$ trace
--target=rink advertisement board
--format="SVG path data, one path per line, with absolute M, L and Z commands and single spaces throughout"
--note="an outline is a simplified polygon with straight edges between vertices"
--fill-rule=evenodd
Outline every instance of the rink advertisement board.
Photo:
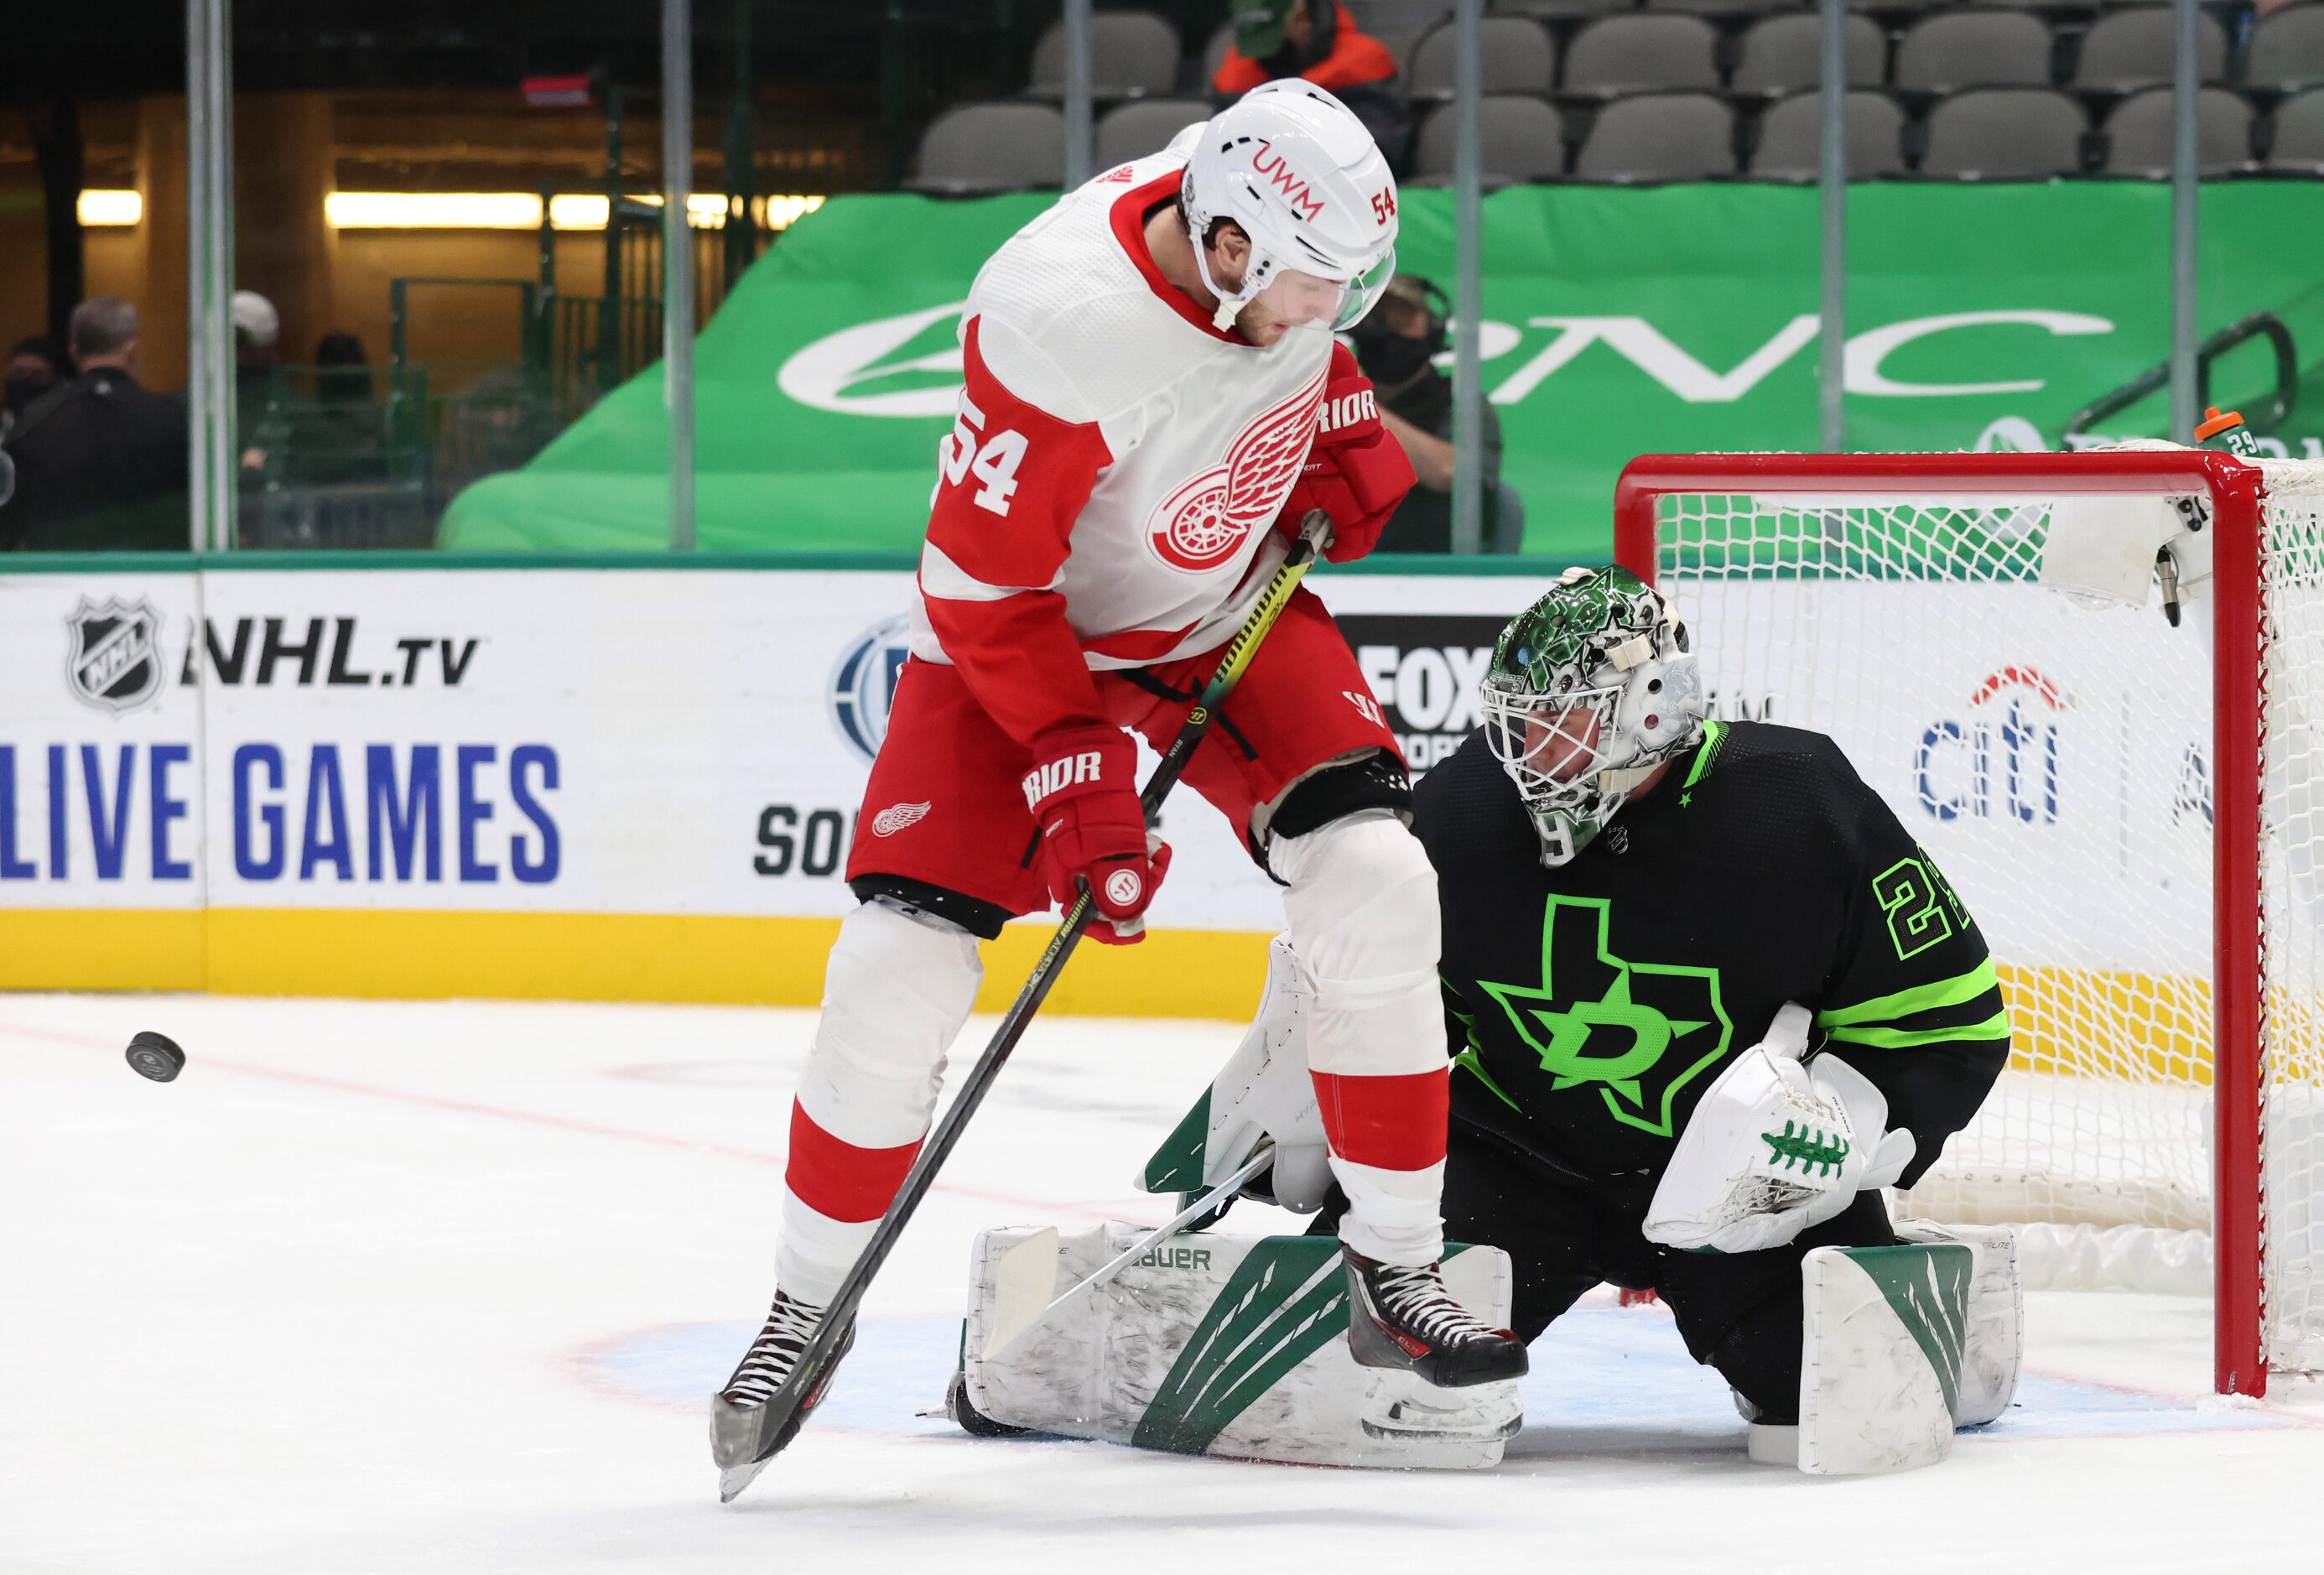
M 0 576 L 0 986 L 202 987 L 258 991 L 813 1002 L 835 921 L 854 903 L 844 880 L 867 777 L 906 649 L 907 572 L 726 569 L 232 568 Z M 1893 597 L 1994 598 L 1962 617 L 2021 633 L 2006 664 L 1964 653 L 1953 668 L 1865 640 L 1845 707 L 1787 690 L 1775 655 L 1722 640 L 1719 598 L 1670 586 L 1695 623 L 1718 713 L 1829 730 L 1955 881 L 2003 956 L 2043 966 L 2199 974 L 2209 943 L 2208 889 L 2157 873 L 2200 865 L 2210 815 L 2205 660 L 2191 638 L 2157 657 L 2142 620 L 2084 614 L 2032 585 L 1764 585 L 1753 628 L 1837 619 L 1875 631 Z M 1059 1004 L 1070 1009 L 1240 1016 L 1255 996 L 1280 897 L 1216 812 L 1181 791 L 1161 815 L 1176 856 L 1142 947 L 1087 949 L 1069 971 Z M 1545 572 L 1413 576 L 1323 569 L 1309 581 L 1338 617 L 1381 711 L 1417 769 L 1435 764 L 1477 725 L 1476 690 L 1499 626 L 1548 584 Z M 1009 997 L 1048 928 L 1028 920 L 990 950 L 988 1003 Z M 2167 686 L 2185 736 L 2124 723 L 2154 710 L 2153 688 Z M 1978 889 L 1977 870 L 2036 868 L 2043 879 Z
M 0 985 L 209 988 L 283 992 L 814 1001 L 830 934 L 853 900 L 844 880 L 863 788 L 905 649 L 910 574 L 893 571 L 258 567 L 0 576 Z M 1072 970 L 1060 1004 L 1087 1009 L 1241 1014 L 1254 997 L 1280 899 L 1218 815 L 1187 791 L 1165 807 L 1162 829 L 1177 851 L 1147 946 L 1092 949 Z M 1545 576 L 1325 573 L 1310 581 L 1338 613 L 1388 718 L 1416 764 L 1441 759 L 1475 725 L 1474 686 L 1500 622 L 1546 584 Z M 1010 995 L 1047 926 L 1028 923 L 991 950 L 991 996 Z

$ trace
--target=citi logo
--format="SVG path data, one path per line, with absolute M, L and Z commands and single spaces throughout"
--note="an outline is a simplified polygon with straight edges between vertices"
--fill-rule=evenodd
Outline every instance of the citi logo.
M 932 807 L 932 800 L 917 803 L 899 803 L 880 812 L 873 817 L 872 828 L 875 835 L 885 839 L 918 823 L 928 814 Z
M 1379 419 L 1374 391 L 1368 388 L 1356 392 L 1324 401 L 1318 410 L 1318 429 L 1325 434 L 1333 433 L 1366 421 Z
M 1132 1266 L 1146 1266 L 1177 1269 L 1206 1269 L 1210 1266 L 1211 1254 L 1207 1248 L 1182 1247 L 1157 1248 L 1133 1261 Z
M 1064 757 L 1036 768 L 1024 778 L 1023 787 L 1029 807 L 1038 809 L 1041 801 L 1080 783 L 1099 781 L 1101 778 L 1102 756 L 1098 751 L 1087 751 Z
M 1306 180 L 1293 170 L 1282 156 L 1274 152 L 1270 143 L 1262 143 L 1251 165 L 1255 173 L 1277 190 L 1311 222 L 1325 212 L 1325 200 L 1315 194 Z

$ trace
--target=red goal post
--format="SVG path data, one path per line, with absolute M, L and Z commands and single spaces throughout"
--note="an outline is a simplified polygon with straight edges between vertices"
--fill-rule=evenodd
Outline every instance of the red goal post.
M 1616 558 L 1650 582 L 1668 567 L 1664 526 L 1676 502 L 1691 497 L 1764 499 L 1774 511 L 1903 503 L 1916 500 L 2202 497 L 2209 500 L 2214 542 L 2211 760 L 2217 762 L 2212 839 L 2213 1175 L 2212 1189 L 2216 1387 L 2222 1393 L 2264 1395 L 2268 1370 L 2264 1320 L 2263 1054 L 2265 963 L 2261 893 L 2265 691 L 2262 468 L 2216 451 L 2177 448 L 2049 454 L 1727 454 L 1644 456 L 1628 464 L 1616 488 Z

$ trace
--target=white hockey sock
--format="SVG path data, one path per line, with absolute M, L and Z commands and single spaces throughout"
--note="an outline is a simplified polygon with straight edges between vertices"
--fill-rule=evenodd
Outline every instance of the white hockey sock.
M 827 1300 L 884 1211 L 928 1122 L 937 1095 L 946 1052 L 972 1009 L 982 972 L 973 938 L 957 926 L 874 899 L 847 916 L 828 962 L 824 1009 L 794 1110 L 777 1279 L 788 1293 L 804 1300 Z
M 1306 1045 L 1327 1131 L 1333 1143 L 1332 1168 L 1350 1199 L 1341 1237 L 1358 1251 L 1390 1264 L 1416 1266 L 1442 1255 L 1440 1201 L 1445 1136 L 1443 1077 L 1448 1064 L 1436 974 L 1440 942 L 1436 882 L 1423 848 L 1394 815 L 1381 809 L 1343 817 L 1301 836 L 1276 839 L 1269 851 L 1272 868 L 1289 884 L 1285 901 L 1295 950 L 1314 984 L 1315 1007 Z
M 1329 1165 L 1351 1204 L 1339 1227 L 1340 1240 L 1364 1257 L 1397 1266 L 1418 1266 L 1437 1261 L 1443 1252 L 1441 1208 L 1443 1161 L 1419 1170 L 1391 1170 L 1360 1164 L 1333 1156 Z

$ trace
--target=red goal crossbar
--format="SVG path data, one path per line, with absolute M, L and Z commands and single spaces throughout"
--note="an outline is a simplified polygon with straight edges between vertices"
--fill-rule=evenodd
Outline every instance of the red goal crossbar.
M 2264 1118 L 2261 1053 L 2264 1008 L 2262 893 L 2264 685 L 2260 470 L 2225 453 L 2191 448 L 2025 454 L 1722 454 L 1642 456 L 1625 466 L 1615 490 L 1616 560 L 1651 583 L 1657 573 L 1659 501 L 1674 494 L 1901 501 L 1933 493 L 1950 497 L 2006 497 L 2209 495 L 2214 532 L 2214 753 L 2218 780 L 2214 829 L 2214 1193 L 2215 1386 L 2218 1392 L 2263 1396 L 2268 1377 L 2263 1322 L 2264 1208 L 2260 1138 Z

